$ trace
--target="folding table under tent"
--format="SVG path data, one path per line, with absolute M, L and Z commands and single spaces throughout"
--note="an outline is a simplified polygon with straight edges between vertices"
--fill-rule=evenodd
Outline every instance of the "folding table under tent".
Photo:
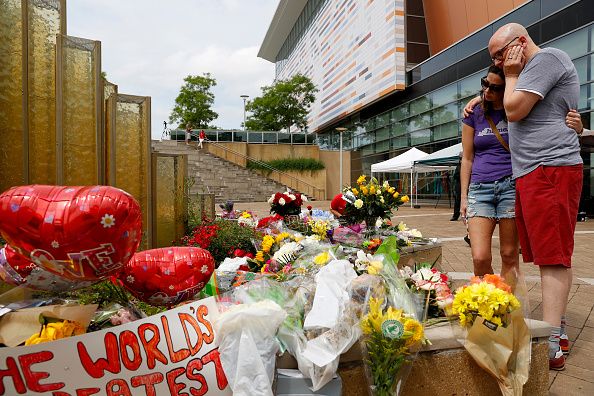
M 371 173 L 390 172 L 410 172 L 410 195 L 412 198 L 413 191 L 413 170 L 415 162 L 427 157 L 428 154 L 414 147 L 397 156 L 382 162 L 371 165 Z M 411 208 L 412 206 L 412 199 L 411 200 Z

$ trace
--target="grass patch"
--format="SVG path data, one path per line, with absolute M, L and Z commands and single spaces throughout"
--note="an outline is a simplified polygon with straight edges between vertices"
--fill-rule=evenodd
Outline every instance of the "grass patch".
M 262 164 L 263 163 L 272 167 L 280 171 L 317 171 L 325 169 L 324 163 L 318 160 L 311 158 L 293 158 L 289 159 L 278 159 L 270 161 L 264 161 L 258 162 L 248 161 L 247 166 L 248 169 L 265 171 L 269 171 L 271 170 Z

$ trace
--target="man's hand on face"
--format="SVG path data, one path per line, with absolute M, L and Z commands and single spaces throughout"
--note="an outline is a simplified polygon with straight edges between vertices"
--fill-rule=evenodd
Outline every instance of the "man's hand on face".
M 525 64 L 525 60 L 524 49 L 522 45 L 516 45 L 511 47 L 506 51 L 503 66 L 504 73 L 506 77 L 518 76 L 523 69 Z

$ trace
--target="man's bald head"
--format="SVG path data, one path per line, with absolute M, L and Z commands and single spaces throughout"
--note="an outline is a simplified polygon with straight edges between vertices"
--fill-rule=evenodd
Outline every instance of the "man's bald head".
M 509 23 L 499 28 L 493 35 L 489 41 L 488 49 L 491 54 L 498 50 L 504 46 L 515 37 L 525 37 L 528 42 L 533 42 L 529 35 L 526 29 L 522 25 L 515 23 Z

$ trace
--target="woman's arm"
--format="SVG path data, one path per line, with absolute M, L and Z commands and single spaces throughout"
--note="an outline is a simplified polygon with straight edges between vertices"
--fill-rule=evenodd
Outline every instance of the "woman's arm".
M 466 222 L 466 214 L 468 202 L 468 192 L 472 167 L 474 156 L 474 128 L 463 123 L 462 134 L 462 142 L 463 150 L 461 164 L 460 180 L 461 186 L 461 201 L 460 212 L 465 222 Z

